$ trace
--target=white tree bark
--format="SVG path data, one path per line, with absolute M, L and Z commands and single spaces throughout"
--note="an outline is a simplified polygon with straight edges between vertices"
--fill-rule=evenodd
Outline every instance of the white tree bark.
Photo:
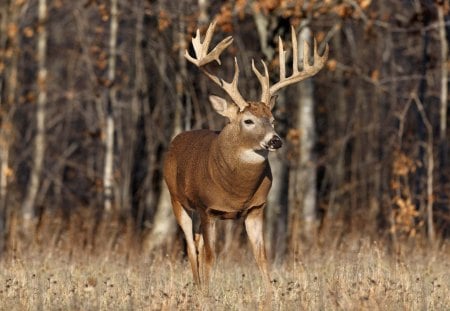
M 37 132 L 35 137 L 34 146 L 33 167 L 32 165 L 30 180 L 28 187 L 28 191 L 22 206 L 22 213 L 25 225 L 28 225 L 35 215 L 34 210 L 36 197 L 38 192 L 40 183 L 44 158 L 46 140 L 45 133 L 46 108 L 47 98 L 47 70 L 46 63 L 47 41 L 47 31 L 46 27 L 47 15 L 47 4 L 46 0 L 39 0 L 38 7 L 38 38 L 37 51 L 38 73 L 37 83 L 38 87 L 38 92 L 36 116 L 36 128 Z
M 209 5 L 209 0 L 198 0 L 199 11 L 199 15 L 198 20 L 200 25 L 206 25 L 209 21 L 208 9 Z
M 110 86 L 108 93 L 108 97 L 106 106 L 105 135 L 105 156 L 103 180 L 104 190 L 104 210 L 108 212 L 112 210 L 114 179 L 113 180 L 114 160 L 114 135 L 115 129 L 114 114 L 115 86 Z M 118 0 L 111 0 L 110 22 L 109 52 L 107 77 L 110 83 L 114 83 L 115 78 L 116 58 L 117 50 L 118 13 Z
M 303 225 L 302 230 L 308 240 L 314 232 L 316 223 L 316 169 L 314 161 L 314 146 L 316 142 L 314 111 L 314 105 L 313 82 L 310 78 L 298 84 L 299 98 L 299 108 L 297 114 L 297 125 L 300 135 L 300 144 L 298 170 L 296 177 L 296 190 L 302 211 Z M 312 35 L 310 29 L 306 25 L 299 34 L 298 43 L 299 64 L 303 62 L 303 41 L 312 42 Z
M 441 48 L 441 84 L 440 107 L 440 137 L 442 141 L 445 140 L 447 127 L 446 123 L 447 121 L 448 94 L 448 66 L 449 54 L 448 43 L 446 35 L 446 30 L 444 8 L 443 4 L 437 6 L 438 16 L 439 29 L 439 33 Z

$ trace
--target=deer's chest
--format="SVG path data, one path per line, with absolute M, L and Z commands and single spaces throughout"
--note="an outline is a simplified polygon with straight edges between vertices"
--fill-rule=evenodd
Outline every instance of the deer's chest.
M 235 187 L 229 187 L 228 189 L 224 189 L 220 186 L 216 186 L 212 181 L 207 189 L 206 189 L 201 198 L 202 203 L 207 212 L 214 216 L 225 219 L 234 219 L 245 215 L 248 210 L 256 206 L 260 206 L 265 204 L 271 184 L 271 180 L 268 176 L 264 176 L 259 182 L 259 183 L 252 188 L 248 189 L 241 189 L 237 182 Z

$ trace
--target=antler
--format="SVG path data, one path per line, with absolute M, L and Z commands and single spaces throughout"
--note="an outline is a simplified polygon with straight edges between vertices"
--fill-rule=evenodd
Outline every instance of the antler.
M 280 81 L 270 87 L 269 77 L 266 64 L 262 61 L 265 73 L 261 74 L 256 68 L 253 61 L 252 64 L 252 68 L 258 79 L 261 85 L 262 90 L 261 98 L 261 102 L 268 104 L 277 91 L 287 86 L 301 81 L 309 77 L 313 76 L 322 69 L 328 57 L 329 48 L 327 43 L 323 56 L 319 56 L 317 49 L 317 42 L 314 38 L 314 61 L 312 65 L 309 64 L 309 53 L 310 48 L 307 42 L 304 42 L 303 61 L 303 70 L 299 72 L 298 65 L 298 50 L 296 34 L 294 27 L 291 26 L 293 55 L 293 65 L 292 74 L 290 77 L 286 77 L 285 52 L 283 48 L 283 41 L 279 37 L 279 55 Z
M 193 63 L 203 71 L 209 78 L 223 89 L 230 97 L 237 106 L 238 106 L 242 112 L 248 104 L 243 98 L 238 89 L 238 84 L 239 68 L 235 57 L 235 71 L 233 79 L 230 83 L 219 78 L 206 70 L 203 66 L 215 60 L 219 65 L 221 64 L 220 57 L 221 53 L 231 44 L 233 40 L 232 35 L 222 40 L 212 51 L 208 53 L 209 45 L 210 45 L 215 28 L 217 22 L 212 22 L 209 26 L 202 44 L 201 40 L 200 31 L 201 30 L 197 29 L 196 36 L 192 38 L 192 42 L 195 54 L 195 58 L 191 56 L 186 49 L 185 55 L 186 59 Z

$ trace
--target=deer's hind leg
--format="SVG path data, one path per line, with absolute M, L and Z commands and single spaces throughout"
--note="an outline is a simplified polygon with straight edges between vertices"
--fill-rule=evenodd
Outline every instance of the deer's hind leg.
M 175 216 L 177 221 L 184 233 L 187 244 L 187 248 L 188 256 L 190 263 L 193 275 L 194 280 L 197 285 L 200 285 L 200 279 L 198 267 L 199 267 L 198 261 L 198 257 L 195 243 L 193 233 L 193 222 L 192 218 L 186 211 L 183 207 L 180 202 L 172 198 L 172 205 Z

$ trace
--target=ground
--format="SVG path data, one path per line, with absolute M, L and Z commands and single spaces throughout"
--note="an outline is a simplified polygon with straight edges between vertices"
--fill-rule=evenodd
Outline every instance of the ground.
M 267 297 L 264 292 L 263 285 L 248 248 L 243 248 L 240 256 L 233 253 L 232 257 L 220 254 L 213 274 L 209 293 L 199 292 L 193 284 L 188 262 L 181 252 L 171 255 L 145 256 L 141 254 L 130 256 L 119 254 L 97 255 L 87 254 L 82 251 L 70 252 L 57 250 L 8 253 L 0 262 L 0 292 L 1 310 L 450 310 L 450 266 L 448 246 L 444 244 L 432 250 L 422 247 L 410 247 L 394 254 L 385 247 L 373 241 L 360 240 L 347 246 L 333 249 L 324 247 L 314 247 L 272 264 L 273 297 Z

